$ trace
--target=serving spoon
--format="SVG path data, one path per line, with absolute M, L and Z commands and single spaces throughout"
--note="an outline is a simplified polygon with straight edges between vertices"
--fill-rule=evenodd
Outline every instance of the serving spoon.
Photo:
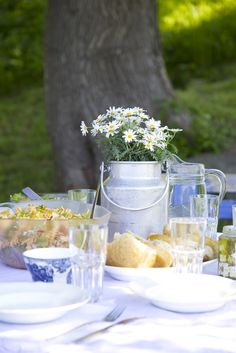
M 25 195 L 30 199 L 33 200 L 42 200 L 42 198 L 34 191 L 29 187 L 24 187 L 26 188 L 22 189 L 22 191 L 24 194 Z
M 96 189 L 96 193 L 93 201 L 90 217 L 90 219 L 93 219 L 94 217 L 95 208 L 97 203 L 100 190 L 100 187 L 101 185 L 99 181 Z

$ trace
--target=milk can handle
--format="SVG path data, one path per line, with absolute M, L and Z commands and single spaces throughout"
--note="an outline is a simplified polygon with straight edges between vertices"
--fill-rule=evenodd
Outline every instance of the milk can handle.
M 104 171 L 104 162 L 102 162 L 101 167 L 101 180 L 100 178 L 101 185 L 101 189 L 105 197 L 112 205 L 117 207 L 123 210 L 130 211 L 141 211 L 146 210 L 155 206 L 164 198 L 168 190 L 169 186 L 169 176 L 167 175 L 166 185 L 164 190 L 162 194 L 155 202 L 148 206 L 141 208 L 132 208 L 124 207 L 116 203 L 112 200 L 109 197 L 106 193 L 104 187 L 103 179 Z
M 225 174 L 221 171 L 217 169 L 207 169 L 206 168 L 205 173 L 206 176 L 211 175 L 215 176 L 218 180 L 220 185 L 219 198 L 220 202 L 222 201 L 225 195 L 226 191 L 226 178 Z

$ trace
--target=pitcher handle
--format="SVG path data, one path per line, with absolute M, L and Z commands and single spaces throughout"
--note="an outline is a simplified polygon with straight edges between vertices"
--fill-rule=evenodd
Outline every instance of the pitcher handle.
M 218 180 L 220 185 L 219 198 L 220 202 L 222 201 L 226 193 L 226 178 L 225 174 L 221 171 L 217 169 L 207 169 L 206 168 L 205 173 L 206 176 L 211 175 L 215 176 Z
M 104 187 L 103 179 L 104 171 L 104 163 L 103 161 L 100 168 L 101 172 L 100 180 L 101 184 L 101 189 L 106 199 L 114 206 L 123 210 L 130 211 L 141 211 L 146 210 L 155 206 L 165 197 L 168 191 L 169 187 L 169 177 L 167 172 L 167 177 L 166 184 L 165 188 L 162 194 L 155 202 L 148 206 L 141 208 L 134 208 L 124 207 L 116 203 L 112 200 L 109 197 L 106 193 Z

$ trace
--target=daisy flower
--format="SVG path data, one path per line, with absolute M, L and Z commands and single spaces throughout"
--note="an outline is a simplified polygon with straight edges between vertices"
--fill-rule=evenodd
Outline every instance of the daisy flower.
M 99 123 L 103 121 L 105 118 L 105 116 L 100 114 L 96 119 L 95 122 Z
M 165 134 L 163 130 L 159 130 L 158 132 L 157 130 L 156 136 L 158 140 L 165 140 L 167 136 L 166 137 L 166 132 Z
M 154 133 L 146 133 L 144 136 L 144 141 L 147 142 L 152 143 L 152 144 L 156 142 L 156 134 Z
M 142 112 L 139 114 L 139 116 L 141 120 L 141 121 L 145 121 L 149 119 L 149 117 L 146 113 Z
M 135 132 L 131 129 L 129 129 L 125 131 L 123 135 L 124 141 L 130 143 L 128 142 L 136 141 L 136 136 Z
M 136 116 L 138 113 L 138 112 L 137 108 L 128 108 L 124 110 L 123 113 L 126 117 L 130 117 L 134 115 Z
M 121 108 L 109 107 L 109 109 L 107 109 L 107 115 L 112 116 L 114 116 L 121 111 Z
M 99 132 L 102 133 L 103 131 L 103 126 L 97 123 L 97 121 L 93 121 L 92 126 L 91 132 L 92 136 L 96 136 Z
M 82 121 L 80 127 L 83 137 L 84 135 L 85 137 L 88 132 L 88 129 L 85 123 L 83 122 L 85 121 Z
M 110 122 L 107 126 L 106 125 L 104 130 L 106 133 L 106 137 L 109 138 L 110 136 L 114 136 L 114 135 L 117 131 L 118 128 L 119 130 L 119 122 L 118 122 L 114 120 L 115 121 Z
M 145 141 L 143 143 L 145 149 L 148 150 L 152 151 L 153 153 L 154 149 L 154 145 L 152 143 Z
M 147 128 L 155 130 L 159 129 L 161 125 L 161 122 L 158 120 L 156 120 L 153 118 L 150 119 L 145 122 L 145 123 L 147 127 Z

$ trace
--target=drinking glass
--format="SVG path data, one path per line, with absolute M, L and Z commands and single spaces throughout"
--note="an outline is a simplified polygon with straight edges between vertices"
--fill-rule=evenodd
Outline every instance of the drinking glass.
M 194 195 L 190 196 L 190 216 L 193 217 L 202 217 L 207 219 L 207 226 L 206 235 L 213 239 L 217 239 L 218 214 L 219 212 L 219 196 L 211 194 L 197 194 L 199 195 Z
M 95 197 L 96 191 L 97 190 L 91 189 L 70 189 L 72 190 L 68 190 L 68 196 L 70 200 L 83 201 L 81 202 L 89 203 L 93 203 Z
M 78 227 L 71 227 L 69 230 L 69 245 L 72 255 L 71 259 L 72 265 L 72 283 L 80 288 L 88 290 L 91 298 L 91 302 L 95 302 L 99 300 L 102 294 L 103 286 L 104 269 L 106 257 L 106 249 L 108 229 L 107 224 L 94 224 L 89 222 L 86 224 L 82 224 Z
M 232 211 L 233 221 L 233 225 L 236 229 L 236 204 L 235 204 L 233 205 L 232 206 Z
M 207 223 L 206 218 L 178 217 L 176 218 L 171 218 L 170 221 L 171 238 L 172 248 L 174 259 L 174 265 L 176 273 L 201 273 L 202 271 L 203 253 L 204 255 L 205 235 Z

